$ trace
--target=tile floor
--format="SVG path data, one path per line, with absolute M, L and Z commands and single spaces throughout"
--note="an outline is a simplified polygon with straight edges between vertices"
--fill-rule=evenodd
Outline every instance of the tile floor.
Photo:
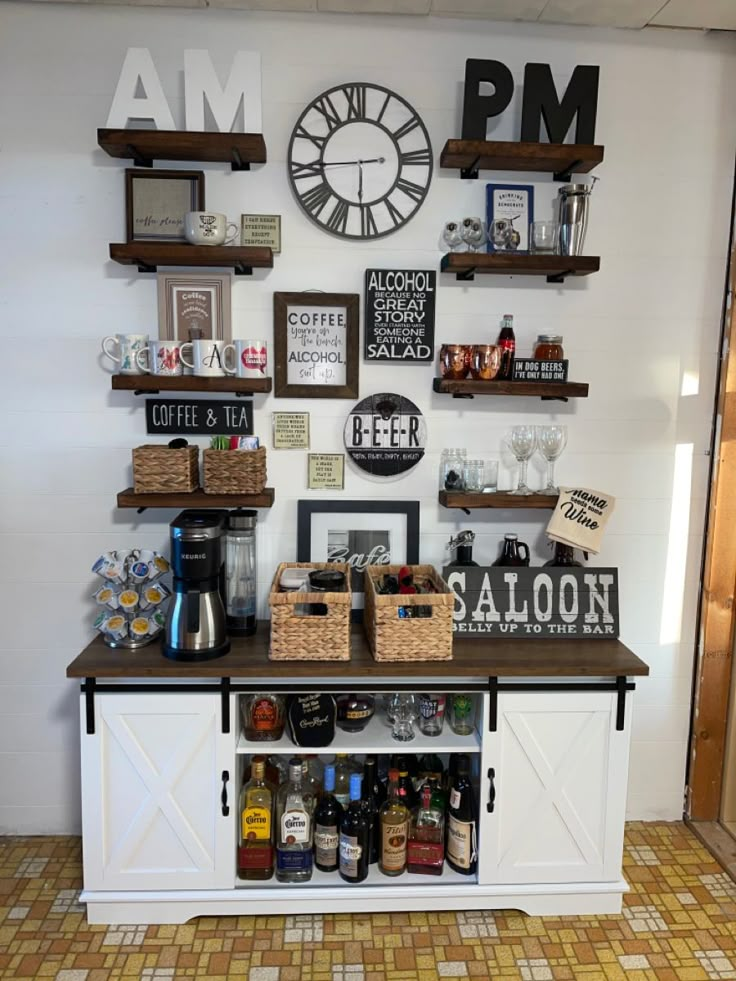
M 79 838 L 0 838 L 0 978 L 72 981 L 176 981 L 187 978 L 209 981 L 425 981 L 442 978 L 515 978 L 524 981 L 551 981 L 555 979 L 697 981 L 704 979 L 736 979 L 736 886 L 682 824 L 629 824 L 624 870 L 631 887 L 622 916 L 535 918 L 513 912 L 415 913 L 405 914 L 203 918 L 182 926 L 88 926 L 78 899 L 81 878 Z

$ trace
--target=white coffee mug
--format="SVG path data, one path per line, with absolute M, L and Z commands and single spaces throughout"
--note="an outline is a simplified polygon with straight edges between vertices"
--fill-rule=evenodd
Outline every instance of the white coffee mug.
M 187 367 L 193 369 L 195 375 L 199 376 L 222 377 L 227 374 L 225 367 L 226 351 L 227 345 L 225 341 L 199 339 L 181 345 L 180 350 L 181 362 Z M 187 354 L 191 350 L 192 361 L 188 360 Z
M 234 223 L 228 223 L 226 215 L 218 213 L 199 211 L 193 211 L 185 213 L 184 220 L 184 230 L 187 241 L 196 245 L 208 245 L 217 246 L 225 244 L 230 244 L 236 239 L 238 232 L 238 226 Z M 231 235 L 230 228 L 235 229 Z
M 227 373 L 242 378 L 265 378 L 267 370 L 267 348 L 265 340 L 255 339 L 239 339 L 226 346 L 225 352 L 226 360 L 224 366 Z M 229 356 L 232 352 L 234 365 L 231 366 Z
M 102 352 L 118 365 L 118 373 L 130 375 L 139 375 L 145 372 L 137 363 L 136 358 L 137 353 L 148 345 L 149 336 L 142 334 L 117 334 L 103 338 L 102 345 Z M 112 345 L 116 345 L 118 349 L 117 354 L 108 348 Z
M 147 346 L 136 352 L 136 365 L 146 373 L 164 376 L 182 376 L 183 370 L 180 355 L 180 343 L 176 341 L 164 341 L 154 340 Z

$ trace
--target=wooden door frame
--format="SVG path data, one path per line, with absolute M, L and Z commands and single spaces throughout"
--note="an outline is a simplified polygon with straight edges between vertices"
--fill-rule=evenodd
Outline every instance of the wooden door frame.
M 711 470 L 694 669 L 694 682 L 685 806 L 685 817 L 691 821 L 717 821 L 720 814 L 736 614 L 736 301 L 736 249 L 734 243 L 734 203 L 732 199 L 730 255 L 724 294 L 717 392 L 711 446 Z

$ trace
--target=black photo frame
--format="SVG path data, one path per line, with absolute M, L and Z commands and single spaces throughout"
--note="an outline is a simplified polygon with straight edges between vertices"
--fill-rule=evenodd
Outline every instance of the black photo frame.
M 329 514 L 336 517 L 337 531 L 349 534 L 356 532 L 370 532 L 374 529 L 380 529 L 380 519 L 382 515 L 389 516 L 395 527 L 397 515 L 404 518 L 406 550 L 402 555 L 390 554 L 390 564 L 419 564 L 420 505 L 418 501 L 390 501 L 380 500 L 366 501 L 322 500 L 299 500 L 297 519 L 297 562 L 330 561 L 327 554 L 315 553 L 313 516 Z M 353 603 L 352 618 L 354 622 L 362 622 L 364 597 L 361 576 L 358 582 L 353 579 Z M 359 527 L 352 530 L 346 518 L 350 515 L 360 516 Z M 349 560 L 356 557 L 348 555 L 338 560 L 349 562 L 354 569 L 356 564 Z

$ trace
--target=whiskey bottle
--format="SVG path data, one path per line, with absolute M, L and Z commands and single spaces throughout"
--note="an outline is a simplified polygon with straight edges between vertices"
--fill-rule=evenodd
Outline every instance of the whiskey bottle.
M 379 867 L 382 873 L 391 876 L 401 875 L 406 869 L 409 822 L 409 811 L 401 794 L 399 770 L 393 769 L 389 773 L 389 781 L 387 799 L 381 808 L 380 817 L 381 837 Z
M 242 713 L 245 736 L 248 741 L 269 741 L 281 739 L 285 723 L 285 701 L 282 696 L 269 693 L 255 693 L 245 696 L 242 702 Z
M 370 852 L 369 863 L 372 864 L 378 861 L 380 834 L 380 809 L 386 797 L 385 790 L 377 776 L 377 762 L 375 756 L 367 756 L 363 766 L 362 797 L 363 804 L 370 824 Z
M 251 778 L 243 787 L 240 799 L 240 826 L 238 856 L 238 877 L 248 880 L 263 880 L 272 878 L 274 869 L 272 813 L 273 809 L 273 797 L 271 789 L 265 781 L 265 758 L 257 756 L 253 758 L 251 768 Z
M 421 789 L 421 802 L 412 814 L 407 853 L 407 871 L 419 874 L 441 875 L 444 861 L 444 812 L 437 807 L 429 784 L 425 784 Z
M 335 768 L 332 764 L 325 766 L 324 777 L 324 791 L 315 810 L 314 821 L 314 856 L 316 868 L 324 872 L 336 872 L 340 864 L 338 855 L 340 826 L 343 814 L 343 809 L 334 795 L 335 783 Z
M 350 803 L 341 821 L 339 848 L 339 868 L 340 876 L 349 883 L 359 883 L 367 878 L 369 869 L 370 825 L 361 800 L 361 788 L 362 778 L 360 774 L 352 773 L 350 779 Z
M 310 880 L 312 875 L 312 839 L 313 797 L 309 789 L 304 787 L 302 762 L 297 756 L 289 760 L 289 779 L 279 790 L 277 797 L 276 878 L 281 882 L 301 882 Z
M 461 874 L 472 875 L 477 871 L 477 812 L 474 792 L 470 779 L 470 761 L 467 754 L 458 754 L 457 765 L 450 793 L 446 838 L 446 859 L 449 866 Z

